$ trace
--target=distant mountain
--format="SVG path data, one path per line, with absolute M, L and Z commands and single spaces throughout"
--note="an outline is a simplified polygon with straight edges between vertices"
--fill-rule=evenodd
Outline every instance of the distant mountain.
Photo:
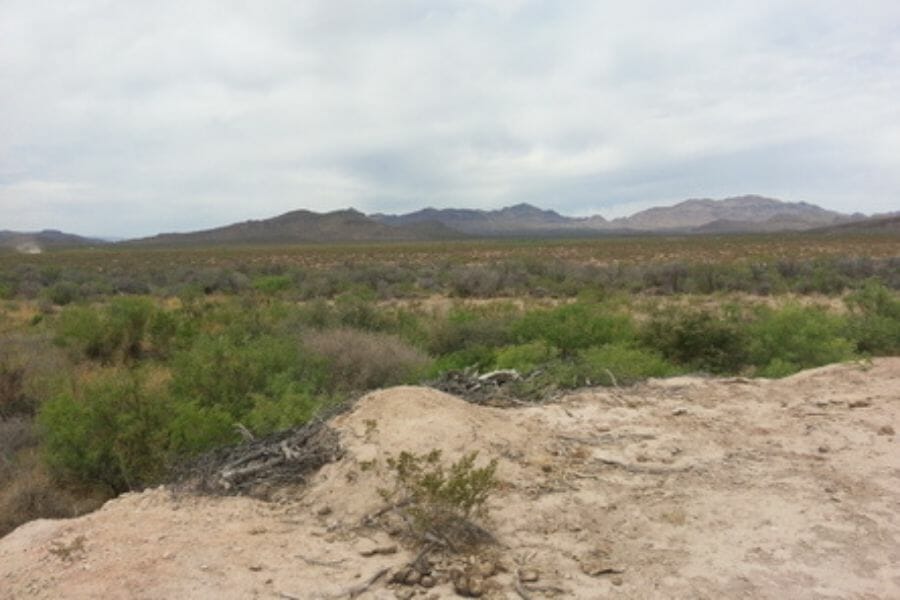
M 692 199 L 667 207 L 657 207 L 639 212 L 629 217 L 615 219 L 608 224 L 610 228 L 643 231 L 683 231 L 700 233 L 801 230 L 830 225 L 851 220 L 853 217 L 832 211 L 804 202 L 792 203 L 754 195 L 748 195 L 720 200 L 704 199 Z
M 370 217 L 382 223 L 397 226 L 428 222 L 438 222 L 454 230 L 471 235 L 488 236 L 543 234 L 563 231 L 594 230 L 605 224 L 606 220 L 598 216 L 585 219 L 565 217 L 552 210 L 544 210 L 528 204 L 520 204 L 496 210 L 458 209 L 440 209 L 428 208 L 411 213 L 400 215 L 375 214 Z
M 20 232 L 4 230 L 0 232 L 0 248 L 30 254 L 36 254 L 48 249 L 103 245 L 108 243 L 102 240 L 84 237 L 55 230 L 45 230 L 37 232 Z
M 703 199 L 688 200 L 672 206 L 651 208 L 629 216 L 608 221 L 601 216 L 575 218 L 563 216 L 552 210 L 544 210 L 525 203 L 497 210 L 439 209 L 430 208 L 402 215 L 372 214 L 373 219 L 385 224 L 404 225 L 422 222 L 439 222 L 452 229 L 476 236 L 559 235 L 640 232 L 717 233 L 750 232 L 799 231 L 864 218 L 860 215 L 849 216 L 806 203 L 791 203 L 759 196 L 748 195 L 721 200 Z
M 429 208 L 402 215 L 373 214 L 369 216 L 352 209 L 324 213 L 296 210 L 268 219 L 247 221 L 206 230 L 184 233 L 165 233 L 146 238 L 114 242 L 118 246 L 196 246 L 355 242 L 420 241 L 444 240 L 474 237 L 556 237 L 659 233 L 710 234 L 815 230 L 819 231 L 896 230 L 900 215 L 882 216 L 880 220 L 859 215 L 846 215 L 805 203 L 794 203 L 758 196 L 741 196 L 722 200 L 692 199 L 670 206 L 653 208 L 609 221 L 598 215 L 587 217 L 569 217 L 527 204 L 520 204 L 495 210 Z M 48 230 L 32 233 L 0 231 L 0 249 L 10 249 L 22 252 L 39 252 L 43 249 L 108 244 L 109 242 Z
M 817 233 L 895 233 L 900 234 L 900 212 L 883 215 L 875 215 L 871 217 L 859 219 L 849 222 L 811 230 Z
M 252 220 L 212 229 L 187 233 L 165 233 L 152 237 L 121 242 L 120 245 L 165 246 L 223 245 L 241 244 L 281 244 L 302 243 L 429 240 L 457 238 L 463 237 L 460 233 L 448 228 L 440 223 L 424 220 L 414 224 L 397 226 L 380 223 L 353 209 L 349 209 L 322 214 L 306 210 L 297 210 L 266 220 Z

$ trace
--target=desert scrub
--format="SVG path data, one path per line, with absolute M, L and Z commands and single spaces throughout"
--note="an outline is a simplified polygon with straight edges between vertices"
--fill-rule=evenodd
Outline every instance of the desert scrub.
M 620 313 L 600 303 L 577 302 L 549 309 L 539 309 L 527 312 L 512 327 L 512 335 L 517 342 L 522 343 L 542 341 L 557 349 L 564 356 L 573 355 L 580 349 L 633 339 L 635 332 L 630 315 Z
M 78 306 L 67 309 L 61 315 L 57 325 L 57 339 L 60 344 L 74 349 L 76 353 L 105 364 L 117 362 L 129 362 L 140 358 L 148 330 L 148 326 L 157 310 L 151 299 L 140 297 L 124 297 L 113 299 L 107 306 L 100 308 Z
M 849 319 L 849 329 L 859 351 L 865 354 L 878 355 L 895 355 L 900 353 L 900 299 L 882 284 L 875 280 L 870 280 L 863 288 L 847 297 L 845 301 L 851 312 Z
M 662 354 L 665 359 L 679 366 L 719 374 L 739 372 L 748 360 L 747 348 L 749 340 L 745 325 L 737 313 L 721 315 L 709 311 L 693 309 L 679 309 L 673 307 L 653 315 L 642 331 L 641 340 L 646 347 Z
M 382 490 L 382 495 L 400 509 L 419 540 L 439 540 L 451 548 L 458 550 L 490 539 L 490 535 L 471 520 L 475 518 L 485 518 L 487 514 L 485 503 L 498 483 L 496 476 L 497 460 L 492 460 L 484 467 L 476 468 L 477 451 L 466 454 L 448 467 L 441 461 L 441 451 L 436 449 L 419 456 L 405 451 L 395 458 L 389 458 L 387 463 L 395 478 L 394 490 Z
M 115 493 L 138 489 L 159 479 L 165 470 L 167 426 L 173 409 L 163 389 L 149 384 L 142 373 L 113 369 L 94 375 L 90 380 L 58 394 L 41 405 L 38 417 L 45 460 L 52 474 L 64 480 L 81 483 L 106 485 Z
M 804 369 L 849 360 L 856 356 L 854 343 L 850 339 L 850 333 L 847 319 L 840 315 L 829 314 L 824 308 L 799 306 L 791 304 L 777 310 L 762 307 L 757 310 L 756 318 L 749 327 L 749 352 L 752 363 L 759 368 L 758 375 L 765 377 L 782 377 Z
M 330 389 L 363 391 L 405 383 L 413 383 L 431 362 L 427 354 L 395 335 L 344 328 L 323 331 L 314 331 L 304 337 L 304 347 L 314 355 L 323 359 L 327 365 L 327 379 Z

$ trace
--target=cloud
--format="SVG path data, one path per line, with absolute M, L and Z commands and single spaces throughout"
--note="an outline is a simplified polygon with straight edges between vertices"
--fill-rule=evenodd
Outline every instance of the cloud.
M 11 228 L 53 227 L 90 234 L 135 235 L 212 226 L 304 207 L 322 211 L 352 206 L 369 211 L 407 211 L 427 205 L 493 207 L 525 201 L 575 214 L 618 214 L 625 207 L 702 196 L 765 193 L 848 211 L 897 210 L 900 179 L 895 164 L 900 147 L 900 5 L 894 2 L 693 2 L 689 4 L 639 0 L 628 3 L 509 1 L 257 2 L 220 1 L 127 3 L 81 0 L 50 7 L 26 0 L 7 0 L 0 28 L 0 226 Z

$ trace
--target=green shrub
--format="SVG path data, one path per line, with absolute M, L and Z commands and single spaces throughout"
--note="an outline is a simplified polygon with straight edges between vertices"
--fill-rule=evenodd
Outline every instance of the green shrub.
M 144 339 L 148 325 L 156 311 L 154 303 L 149 298 L 133 297 L 113 298 L 107 309 L 107 326 L 111 337 L 116 340 L 120 350 L 127 358 L 139 358 L 141 351 L 141 345 Z
M 146 298 L 132 297 L 114 298 L 107 306 L 102 308 L 84 307 L 74 307 L 64 310 L 59 319 L 57 330 L 59 342 L 74 348 L 86 357 L 108 364 L 117 361 L 127 361 L 140 357 L 148 326 L 156 311 L 153 302 Z
M 900 300 L 879 282 L 871 279 L 861 289 L 847 297 L 846 303 L 851 312 L 849 320 L 849 329 L 859 352 L 874 355 L 900 355 Z
M 101 483 L 118 493 L 157 481 L 165 471 L 167 448 L 167 425 L 171 412 L 170 402 L 161 389 L 148 390 L 139 374 L 120 371 L 108 371 L 85 384 L 51 398 L 41 406 L 38 419 L 40 425 L 47 464 L 59 476 L 85 483 Z
M 171 420 L 168 424 L 168 440 L 169 454 L 174 460 L 195 455 L 220 446 L 236 443 L 240 441 L 240 437 L 235 428 L 235 419 L 228 411 L 218 406 L 203 406 L 199 402 L 182 400 L 173 403 Z
M 388 465 L 395 474 L 395 490 L 382 491 L 387 498 L 393 500 L 411 517 L 414 531 L 422 538 L 429 534 L 447 541 L 451 548 L 461 548 L 479 540 L 472 534 L 483 533 L 480 528 L 472 528 L 469 518 L 486 516 L 485 503 L 498 484 L 496 477 L 497 460 L 492 460 L 487 466 L 476 468 L 477 451 L 467 454 L 447 468 L 441 461 L 441 451 L 434 450 L 426 454 L 418 455 L 403 451 L 397 458 L 388 458 Z
M 156 310 L 147 325 L 147 338 L 154 354 L 161 357 L 166 358 L 170 356 L 178 346 L 179 338 L 186 333 L 182 327 L 182 321 L 175 311 Z
M 585 349 L 579 353 L 577 360 L 578 370 L 581 377 L 595 385 L 631 384 L 650 377 L 666 377 L 676 373 L 677 369 L 657 353 L 646 349 L 634 347 L 619 343 Z
M 517 345 L 507 346 L 497 351 L 496 358 L 496 368 L 501 369 L 514 369 L 523 374 L 531 373 L 544 364 L 558 357 L 558 351 L 543 340 L 536 341 Z
M 236 419 L 240 419 L 254 407 L 254 396 L 277 397 L 292 384 L 302 382 L 308 389 L 319 390 L 325 381 L 322 363 L 301 355 L 298 344 L 288 339 L 266 336 L 246 338 L 224 334 L 214 335 L 205 334 L 198 337 L 191 347 L 177 353 L 172 362 L 172 389 L 177 398 L 196 402 L 201 406 L 222 408 Z
M 0 419 L 21 415 L 31 418 L 35 413 L 41 401 L 54 393 L 65 380 L 69 370 L 69 366 L 62 351 L 53 346 L 49 338 L 42 334 L 13 333 L 0 336 Z
M 290 288 L 293 284 L 293 279 L 287 275 L 269 275 L 255 279 L 252 286 L 257 290 L 265 294 L 272 295 L 282 292 Z
M 78 286 L 70 282 L 58 282 L 45 290 L 45 296 L 54 304 L 60 306 L 65 306 L 79 299 L 81 295 Z
M 496 350 L 484 346 L 476 346 L 447 354 L 436 359 L 426 373 L 432 378 L 448 371 L 471 369 L 482 372 L 493 368 L 496 362 Z
M 762 308 L 757 311 L 756 319 L 748 328 L 750 339 L 749 347 L 751 362 L 760 369 L 759 374 L 763 376 L 782 376 L 807 368 L 848 360 L 855 356 L 854 344 L 848 337 L 848 326 L 845 318 L 827 313 L 824 309 L 789 305 L 778 310 Z
M 377 308 L 375 292 L 367 289 L 363 289 L 341 294 L 335 299 L 333 311 L 334 310 L 336 323 L 341 326 L 357 329 L 372 330 L 385 330 L 388 325 L 384 313 Z
M 603 304 L 574 303 L 550 309 L 542 309 L 529 312 L 512 325 L 512 334 L 519 343 L 541 340 L 553 346 L 564 354 L 572 354 L 583 348 L 632 339 L 635 333 L 631 318 L 625 314 L 610 312 Z
M 501 347 L 513 342 L 511 326 L 514 316 L 514 309 L 509 305 L 498 305 L 479 309 L 469 308 L 454 308 L 443 318 L 434 319 L 428 338 L 426 347 L 433 356 L 442 356 L 466 350 Z
M 748 358 L 747 346 L 748 338 L 743 325 L 735 314 L 723 317 L 701 310 L 686 310 L 670 309 L 653 316 L 645 326 L 641 336 L 643 344 L 648 348 L 661 352 L 662 356 L 677 365 L 715 373 L 730 373 L 739 371 L 746 363 Z
M 261 396 L 254 397 L 254 406 L 241 422 L 256 435 L 264 435 L 306 423 L 315 417 L 323 408 L 329 404 L 329 399 L 321 395 L 314 395 L 307 391 L 300 389 L 286 391 L 276 398 Z

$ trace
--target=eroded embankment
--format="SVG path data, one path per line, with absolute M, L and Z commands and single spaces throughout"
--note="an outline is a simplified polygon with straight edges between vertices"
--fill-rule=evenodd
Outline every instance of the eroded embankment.
M 900 598 L 900 456 L 894 431 L 900 428 L 900 358 L 866 364 L 830 366 L 776 381 L 682 377 L 648 382 L 630 389 L 591 389 L 572 394 L 558 404 L 512 409 L 480 407 L 430 389 L 406 387 L 372 393 L 330 423 L 340 436 L 343 458 L 321 468 L 304 487 L 279 490 L 271 503 L 244 497 L 196 497 L 160 489 L 119 497 L 97 512 L 77 519 L 28 523 L 0 541 L 0 597 L 9 598 L 299 598 L 345 597 L 365 588 L 358 597 L 454 596 L 450 569 L 469 568 L 467 559 L 434 559 L 431 588 L 388 583 L 391 571 L 415 558 L 416 550 L 379 528 L 361 523 L 385 504 L 378 490 L 391 484 L 386 459 L 404 450 L 421 453 L 438 447 L 450 459 L 478 449 L 481 459 L 498 458 L 501 486 L 491 498 L 489 527 L 498 542 L 474 560 L 484 597 L 761 598 Z

